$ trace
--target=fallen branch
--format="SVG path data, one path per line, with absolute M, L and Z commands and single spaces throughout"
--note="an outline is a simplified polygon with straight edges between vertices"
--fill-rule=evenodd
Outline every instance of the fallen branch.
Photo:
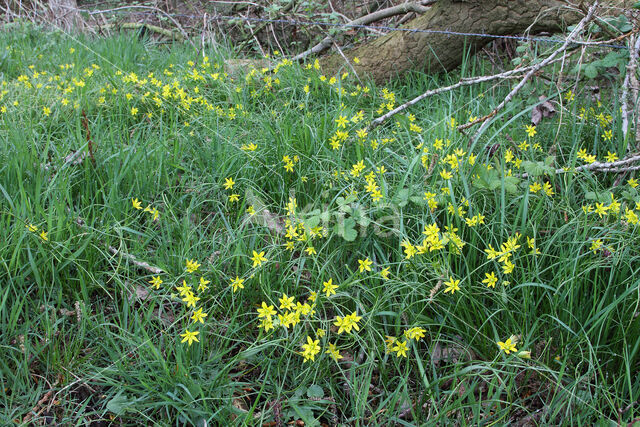
M 53 385 L 51 385 L 50 389 L 37 403 L 30 412 L 25 415 L 22 421 L 22 424 L 26 424 L 30 422 L 32 418 L 37 417 L 46 409 L 45 405 L 51 398 L 54 392 L 54 388 L 59 384 L 61 377 L 60 375 L 56 380 Z
M 590 22 L 593 17 L 598 4 L 596 0 L 589 9 L 585 17 L 580 21 L 569 35 L 561 47 L 557 49 L 549 56 L 544 60 L 532 67 L 523 78 L 511 91 L 499 105 L 495 107 L 491 113 L 481 119 L 483 123 L 471 139 L 470 143 L 476 140 L 488 126 L 499 111 L 503 109 L 506 104 L 521 90 L 529 79 L 537 72 L 546 65 L 550 64 L 559 53 L 566 51 L 569 45 L 582 31 L 586 24 Z M 480 120 L 473 122 L 473 124 L 478 123 Z
M 128 260 L 133 264 L 150 272 L 154 274 L 161 274 L 166 273 L 162 269 L 152 266 L 144 261 L 140 261 L 133 255 L 120 251 L 116 248 L 112 246 L 108 246 L 109 251 L 115 255 L 119 255 Z
M 100 14 L 105 14 L 121 10 L 130 9 L 139 9 L 150 10 L 158 12 L 162 14 L 170 20 L 178 29 L 182 35 L 184 39 L 188 41 L 197 53 L 198 49 L 193 42 L 189 37 L 188 34 L 179 23 L 171 15 L 159 8 L 151 6 L 132 5 L 130 6 L 124 6 L 118 7 L 111 9 L 99 10 L 95 11 L 85 10 L 80 10 L 89 14 L 90 16 Z
M 411 12 L 422 13 L 426 12 L 429 8 L 417 3 L 406 3 L 399 5 L 383 9 L 361 17 L 344 24 L 344 26 L 338 31 L 343 32 L 354 26 L 362 25 L 366 25 L 394 16 L 404 14 Z M 297 55 L 290 60 L 297 61 L 310 55 L 319 53 L 329 48 L 332 44 L 335 36 L 330 35 L 308 50 Z
M 270 22 L 265 21 L 257 25 L 255 29 L 252 29 L 249 25 L 249 29 L 251 33 L 249 36 L 245 37 L 245 39 L 240 41 L 237 45 L 237 50 L 242 50 L 251 38 L 255 38 L 255 35 L 265 28 Z M 281 15 L 287 12 L 295 6 L 295 1 L 292 1 L 287 4 L 279 11 Z
M 640 165 L 628 166 L 636 162 L 640 162 L 640 154 L 636 154 L 629 157 L 613 162 L 595 162 L 587 164 L 571 169 L 560 168 L 555 171 L 556 174 L 585 171 L 587 170 L 608 173 L 617 173 L 640 170 Z M 521 178 L 527 178 L 529 175 L 526 173 L 518 176 Z
M 98 28 L 102 30 L 109 30 L 115 27 L 118 27 L 122 29 L 129 29 L 133 30 L 145 28 L 150 31 L 170 38 L 179 41 L 184 41 L 184 37 L 178 32 L 168 29 L 163 28 L 155 25 L 145 23 L 131 22 L 128 22 L 117 25 L 118 24 L 107 24 L 99 25 Z
M 430 90 L 388 112 L 382 116 L 375 119 L 370 123 L 368 129 L 375 128 L 386 120 L 395 115 L 416 104 L 422 100 L 429 97 L 456 89 L 460 87 L 501 79 L 514 78 L 518 77 L 523 73 L 527 72 L 535 67 L 535 65 L 527 67 L 512 70 L 497 74 L 463 79 L 456 84 L 445 87 Z M 566 59 L 566 55 L 550 62 L 549 64 Z

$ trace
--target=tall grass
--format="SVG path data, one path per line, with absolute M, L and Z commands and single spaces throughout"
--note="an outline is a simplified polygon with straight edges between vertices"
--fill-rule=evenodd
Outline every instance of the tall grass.
M 474 146 L 450 124 L 486 114 L 509 90 L 508 82 L 476 86 L 432 98 L 363 137 L 355 135 L 380 113 L 430 88 L 456 81 L 461 74 L 431 77 L 415 73 L 384 88 L 348 76 L 322 79 L 322 71 L 281 62 L 276 73 L 265 70 L 227 75 L 223 63 L 232 53 L 211 48 L 207 63 L 186 46 L 154 47 L 124 35 L 107 39 L 76 38 L 27 27 L 0 35 L 2 86 L 0 125 L 0 369 L 1 423 L 53 422 L 79 425 L 104 419 L 126 424 L 258 424 L 302 419 L 306 424 L 498 424 L 528 421 L 563 425 L 628 422 L 638 417 L 638 275 L 640 240 L 630 212 L 638 212 L 638 191 L 626 181 L 614 186 L 617 176 L 587 172 L 555 174 L 542 167 L 573 167 L 582 163 L 581 148 L 601 159 L 609 152 L 625 155 L 614 91 L 595 106 L 584 88 L 571 99 L 541 79 L 529 88 L 531 93 L 555 96 L 562 113 L 541 123 L 532 137 L 525 130 L 533 103 L 527 99 L 516 100 Z M 292 327 L 259 328 L 258 310 L 263 302 L 277 310 L 284 293 L 315 308 Z M 407 258 L 405 247 L 421 244 L 425 225 L 438 224 L 443 248 Z M 520 245 L 507 256 L 516 266 L 505 274 L 502 260 L 488 258 L 485 249 L 499 248 L 510 239 Z M 351 333 L 339 333 L 334 321 L 355 312 L 362 318 Z M 201 300 L 189 308 L 177 289 L 185 280 Z M 349 136 L 336 151 L 330 146 L 343 115 Z M 468 59 L 463 68 L 477 75 L 491 71 L 481 59 Z M 383 198 L 374 203 L 363 177 L 371 172 Z M 301 354 L 309 336 L 322 350 L 307 362 Z M 516 334 L 518 352 L 505 353 L 497 344 Z M 422 327 L 426 336 L 419 340 L 404 338 L 405 330 Z M 181 343 L 184 330 L 199 331 L 197 344 Z M 133 207 L 132 198 L 159 212 L 159 218 Z M 339 285 L 335 296 L 321 293 L 327 280 Z M 296 225 L 297 238 L 287 240 L 285 219 Z M 157 275 L 133 262 L 130 256 L 164 271 Z M 529 190 L 534 183 L 547 184 L 553 195 Z M 460 280 L 460 291 L 444 293 L 450 279 Z M 208 313 L 202 324 L 191 321 L 196 308 Z M 372 272 L 360 272 L 358 260 L 372 260 Z M 481 282 L 492 271 L 498 279 L 494 289 Z M 254 267 L 253 252 L 263 252 L 268 261 Z M 335 343 L 342 359 L 335 361 L 325 353 Z M 184 269 L 187 259 L 202 264 L 193 274 Z M 406 357 L 392 347 L 403 340 L 409 345 Z M 229 284 L 239 276 L 245 287 L 235 292 Z M 466 220 L 483 214 L 481 224 L 469 226 Z M 606 214 L 586 212 L 600 202 Z M 295 197 L 296 213 L 287 215 L 287 205 Z M 156 275 L 164 281 L 157 290 L 149 282 Z M 291 158 L 293 172 L 286 171 L 283 156 Z M 232 189 L 223 188 L 227 177 L 236 181 Z M 211 282 L 198 292 L 200 277 Z M 526 169 L 534 178 L 516 178 Z M 361 160 L 364 171 L 351 173 Z

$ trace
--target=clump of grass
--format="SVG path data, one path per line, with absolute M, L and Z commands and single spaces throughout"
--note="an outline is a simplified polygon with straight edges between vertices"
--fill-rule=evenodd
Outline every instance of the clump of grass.
M 623 155 L 628 149 L 619 139 L 619 110 L 613 99 L 594 106 L 575 93 L 563 99 L 565 114 L 530 127 L 520 99 L 471 149 L 454 125 L 485 114 L 508 88 L 503 85 L 473 87 L 458 95 L 442 94 L 383 127 L 368 130 L 369 121 L 417 93 L 458 76 L 431 78 L 415 74 L 384 89 L 347 75 L 325 76 L 315 63 L 299 66 L 276 57 L 273 70 L 248 70 L 244 77 L 227 76 L 220 54 L 197 60 L 188 48 L 152 49 L 131 38 L 75 39 L 26 28 L 0 37 L 5 56 L 0 103 L 0 240 L 0 293 L 2 422 L 48 418 L 62 424 L 114 419 L 125 422 L 219 423 L 228 420 L 251 424 L 301 419 L 310 424 L 413 422 L 503 423 L 528 417 L 541 423 L 592 423 L 598 420 L 626 421 L 636 418 L 638 350 L 638 191 L 634 177 L 615 187 L 614 177 L 587 172 L 555 174 L 554 169 Z M 479 60 L 472 68 L 480 73 L 486 65 Z

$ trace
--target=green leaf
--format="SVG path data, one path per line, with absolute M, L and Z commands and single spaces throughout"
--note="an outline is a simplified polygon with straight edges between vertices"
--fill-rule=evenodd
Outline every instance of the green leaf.
M 584 72 L 587 77 L 592 79 L 596 77 L 598 73 L 597 74 L 597 69 L 595 65 L 591 64 L 589 64 L 584 67 Z
M 306 393 L 309 398 L 323 398 L 324 396 L 324 392 L 321 386 L 317 385 L 313 385 L 309 386 Z
M 106 409 L 116 415 L 122 414 L 132 403 L 129 399 L 126 394 L 121 394 L 119 393 L 110 400 L 106 405 Z
M 407 188 L 402 188 L 402 189 L 398 191 L 398 192 L 393 199 L 393 200 L 399 207 L 403 207 L 407 205 L 409 197 L 409 189 Z
M 425 201 L 423 197 L 419 196 L 411 196 L 408 200 L 415 204 L 420 206 L 424 206 L 425 205 Z
M 528 175 L 535 177 L 540 176 L 546 174 L 553 174 L 555 171 L 555 169 L 547 164 L 547 160 L 543 162 L 523 161 L 521 165 L 524 169 Z

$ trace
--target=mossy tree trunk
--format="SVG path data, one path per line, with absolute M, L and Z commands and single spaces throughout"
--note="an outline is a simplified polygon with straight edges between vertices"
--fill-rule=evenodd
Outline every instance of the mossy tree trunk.
M 568 8 L 567 2 L 555 0 L 439 0 L 427 12 L 407 23 L 403 28 L 498 35 L 510 35 L 522 33 L 528 30 L 532 32 L 564 30 L 568 25 L 578 22 L 583 15 Z M 421 70 L 430 73 L 452 70 L 461 64 L 466 48 L 473 53 L 494 39 L 479 37 L 467 37 L 437 33 L 415 33 L 396 31 L 350 50 L 344 52 L 348 59 L 359 58 L 360 64 L 352 64 L 358 73 L 372 77 L 379 83 L 411 69 Z M 320 60 L 326 73 L 334 73 L 346 66 L 343 56 L 337 54 L 332 54 Z

